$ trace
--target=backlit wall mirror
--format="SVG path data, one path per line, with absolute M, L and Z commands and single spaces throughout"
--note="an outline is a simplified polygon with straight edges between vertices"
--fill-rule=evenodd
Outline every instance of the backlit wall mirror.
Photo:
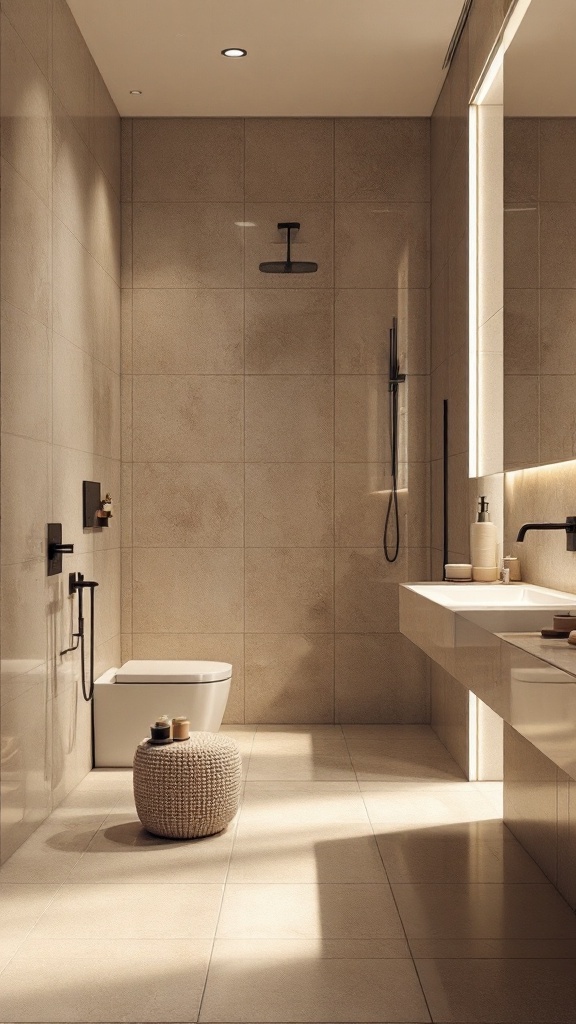
M 503 329 L 504 410 L 503 429 L 504 470 L 541 465 L 576 458 L 576 0 L 531 0 L 505 53 L 503 64 L 503 163 L 504 242 L 503 265 L 504 307 Z

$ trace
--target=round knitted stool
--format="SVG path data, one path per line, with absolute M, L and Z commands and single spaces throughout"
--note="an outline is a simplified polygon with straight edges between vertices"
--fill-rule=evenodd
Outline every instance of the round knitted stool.
M 139 744 L 135 752 L 133 782 L 137 814 L 144 827 L 153 834 L 171 838 L 193 838 L 211 835 L 224 829 L 238 811 L 241 783 L 241 756 L 236 743 L 225 735 L 206 732 L 191 733 L 189 740 L 154 746 L 148 739 Z

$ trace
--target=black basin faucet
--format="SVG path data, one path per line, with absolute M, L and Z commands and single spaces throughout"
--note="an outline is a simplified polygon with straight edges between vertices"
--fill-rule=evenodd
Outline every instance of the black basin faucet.
M 567 537 L 567 550 L 576 551 L 576 516 L 567 516 L 565 523 L 529 523 L 522 525 L 518 533 L 517 541 L 522 543 L 528 530 L 565 530 Z

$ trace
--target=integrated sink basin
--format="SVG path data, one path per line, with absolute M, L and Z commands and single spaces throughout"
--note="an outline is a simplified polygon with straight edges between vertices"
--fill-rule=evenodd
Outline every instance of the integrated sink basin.
M 464 609 L 535 607 L 558 609 L 572 606 L 576 611 L 576 596 L 562 592 L 527 584 L 486 584 L 424 583 L 407 585 L 407 588 L 427 598 L 453 610 Z
M 573 609 L 576 613 L 576 595 L 528 584 L 427 584 L 410 584 L 403 588 L 426 600 L 454 612 L 492 632 L 533 632 L 552 625 L 553 613 Z

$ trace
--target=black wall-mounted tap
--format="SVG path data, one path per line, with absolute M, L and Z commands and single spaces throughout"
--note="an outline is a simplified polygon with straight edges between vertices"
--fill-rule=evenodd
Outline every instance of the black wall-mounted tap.
M 567 536 L 566 541 L 566 548 L 570 551 L 576 551 L 576 516 L 568 516 L 564 523 L 528 523 L 521 526 L 517 536 L 517 541 L 522 543 L 527 532 L 531 530 L 565 530 Z

